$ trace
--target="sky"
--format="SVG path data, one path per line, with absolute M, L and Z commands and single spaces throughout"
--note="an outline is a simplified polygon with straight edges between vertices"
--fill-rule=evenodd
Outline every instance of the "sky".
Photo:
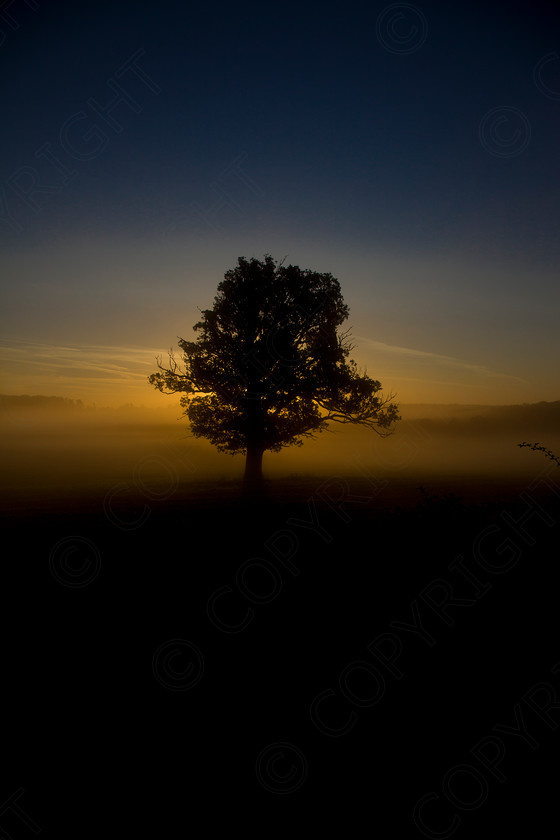
M 190 338 L 200 310 L 211 307 L 217 285 L 239 256 L 263 258 L 264 254 L 337 277 L 349 308 L 356 361 L 401 403 L 505 404 L 559 400 L 560 136 L 560 8 L 553 3 L 348 2 L 342 6 L 314 2 L 271 5 L 260 3 L 102 2 L 87 4 L 15 0 L 0 7 L 0 98 L 3 128 L 0 134 L 1 393 L 63 396 L 103 405 L 157 405 L 167 399 L 146 384 L 157 357 L 176 345 L 178 336 Z

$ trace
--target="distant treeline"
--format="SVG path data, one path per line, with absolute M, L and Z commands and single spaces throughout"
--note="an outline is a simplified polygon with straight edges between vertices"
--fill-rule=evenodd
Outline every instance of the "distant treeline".
M 560 435 L 560 401 L 515 405 L 493 406 L 484 407 L 482 411 L 468 417 L 454 416 L 451 411 L 448 417 L 432 418 L 421 418 L 414 422 L 422 426 L 426 431 L 436 434 L 481 434 L 519 433 L 526 435 L 534 432 L 540 434 L 546 433 Z
M 82 401 L 63 397 L 35 395 L 0 395 L 0 409 L 19 409 L 76 410 L 83 410 L 85 407 Z
M 96 404 L 85 404 L 82 400 L 56 396 L 32 395 L 0 395 L 0 416 L 3 414 L 7 415 L 36 414 L 45 417 L 49 416 L 56 417 L 92 416 L 99 417 L 109 415 L 124 415 L 137 416 L 149 413 L 150 409 L 129 403 L 116 407 L 97 406 Z
M 524 440 L 531 434 L 541 435 L 548 434 L 560 435 L 560 401 L 514 405 L 492 406 L 450 405 L 426 405 L 402 406 L 403 419 L 401 427 L 403 434 L 407 428 L 419 426 L 431 435 L 449 435 L 520 434 Z M 0 395 L 0 414 L 27 411 L 45 415 L 87 416 L 127 416 L 133 418 L 150 417 L 152 410 L 129 403 L 118 408 L 109 408 L 86 405 L 79 399 L 52 396 L 32 395 Z M 178 411 L 176 405 L 168 408 Z M 425 408 L 426 416 L 422 413 Z

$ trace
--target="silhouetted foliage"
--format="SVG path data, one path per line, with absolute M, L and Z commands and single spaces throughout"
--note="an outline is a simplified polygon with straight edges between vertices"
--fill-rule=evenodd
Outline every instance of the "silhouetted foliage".
M 205 437 L 222 452 L 247 454 L 246 478 L 260 478 L 263 452 L 301 444 L 302 440 L 326 429 L 330 421 L 364 425 L 384 436 L 399 418 L 397 406 L 380 395 L 381 383 L 360 372 L 349 354 L 352 349 L 347 332 L 339 333 L 337 328 L 348 318 L 349 311 L 343 300 L 339 282 L 330 273 L 321 273 L 275 262 L 269 254 L 263 260 L 239 258 L 237 267 L 227 272 L 217 291 L 212 309 L 205 310 L 193 329 L 200 333 L 196 341 L 178 340 L 183 353 L 184 370 L 180 368 L 171 351 L 167 368 L 158 360 L 159 371 L 149 376 L 149 382 L 164 393 L 183 393 L 181 403 L 195 437 Z
M 553 461 L 560 467 L 560 458 L 554 454 L 551 450 L 542 445 L 537 442 L 532 444 L 525 441 L 517 445 L 521 448 L 528 447 L 533 451 L 542 451 L 546 457 Z

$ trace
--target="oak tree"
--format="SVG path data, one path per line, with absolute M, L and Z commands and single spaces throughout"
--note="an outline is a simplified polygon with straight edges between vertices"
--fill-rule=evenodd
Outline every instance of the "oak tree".
M 348 358 L 353 347 L 349 340 L 349 331 L 338 331 L 350 314 L 343 300 L 339 281 L 329 273 L 321 273 L 277 262 L 268 254 L 263 260 L 239 258 L 236 267 L 227 271 L 217 290 L 212 309 L 201 310 L 201 318 L 192 329 L 199 334 L 195 341 L 179 338 L 183 367 L 179 364 L 171 350 L 167 366 L 157 359 L 158 371 L 149 377 L 149 382 L 164 393 L 182 393 L 180 401 L 194 436 L 206 438 L 220 451 L 246 455 L 244 485 L 248 490 L 258 488 L 262 480 L 262 460 L 264 451 L 276 452 L 287 446 L 299 444 L 327 428 L 330 422 L 365 426 L 384 436 L 390 433 L 399 416 L 397 406 L 381 395 L 381 383 L 358 370 L 355 360 Z

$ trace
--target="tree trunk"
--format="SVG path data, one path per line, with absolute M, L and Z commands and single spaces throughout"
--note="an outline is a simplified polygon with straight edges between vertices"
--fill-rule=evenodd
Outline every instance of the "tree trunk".
M 243 486 L 243 491 L 245 496 L 251 498 L 257 498 L 264 492 L 264 484 L 262 470 L 262 460 L 264 449 L 260 446 L 253 443 L 248 443 L 247 448 Z
M 252 382 L 248 388 L 245 400 L 246 422 L 246 459 L 243 486 L 243 496 L 251 500 L 255 500 L 264 492 L 264 485 L 262 471 L 262 456 L 265 448 L 262 443 L 263 421 L 262 408 L 257 387 L 258 383 Z

